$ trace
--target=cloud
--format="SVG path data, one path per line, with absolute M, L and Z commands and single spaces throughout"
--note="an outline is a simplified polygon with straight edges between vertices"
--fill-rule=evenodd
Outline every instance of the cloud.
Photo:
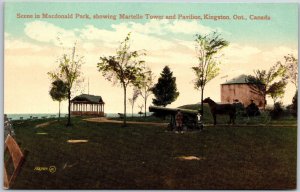
M 5 38 L 5 40 L 4 47 L 5 51 L 14 50 L 23 49 L 23 51 L 26 50 L 34 51 L 38 51 L 42 49 L 40 46 L 30 43 L 17 39 L 13 39 Z
M 83 29 L 79 30 L 78 29 L 79 36 L 81 39 L 92 40 L 100 40 L 104 42 L 114 43 L 118 42 L 120 38 L 119 34 L 114 31 L 107 30 L 95 27 L 94 25 L 86 25 Z M 126 32 L 123 33 L 126 34 Z
M 8 33 L 5 33 L 4 40 L 4 45 L 5 59 L 9 57 L 6 56 L 10 56 L 14 57 L 18 55 L 19 56 L 23 58 L 27 58 L 27 56 L 34 57 L 41 56 L 46 57 L 50 56 L 54 56 L 58 54 L 60 50 L 58 49 L 54 49 L 53 46 L 44 44 L 37 44 L 29 40 L 25 40 L 22 38 L 17 38 Z M 31 64 L 24 61 L 23 64 L 27 64 L 26 63 L 30 65 Z
M 193 35 L 199 33 L 203 34 L 207 34 L 213 31 L 214 31 L 214 29 L 200 24 L 195 21 L 187 22 L 189 21 L 183 21 L 179 20 L 178 22 L 177 20 L 172 23 L 169 24 L 166 28 L 169 32 L 187 34 L 191 34 Z
M 293 49 L 288 47 L 282 46 L 278 46 L 280 47 L 275 47 L 270 50 L 266 51 L 262 54 L 263 61 L 266 62 L 272 62 L 274 63 L 278 61 L 282 61 L 286 55 L 291 54 L 292 54 L 297 57 L 298 53 L 297 49 Z
M 161 21 L 155 20 L 149 20 L 151 21 L 147 22 L 144 24 L 132 22 L 121 23 L 116 25 L 112 25 L 112 28 L 116 30 L 124 30 L 124 29 L 137 32 L 143 34 L 149 34 L 162 35 L 166 34 L 166 31 L 164 30 L 168 24 L 168 21 L 166 20 L 159 20 Z
M 96 65 L 100 56 L 114 55 L 117 48 L 128 32 L 132 32 L 131 47 L 134 50 L 146 49 L 147 55 L 145 58 L 146 62 L 154 72 L 157 78 L 165 65 L 169 65 L 173 72 L 176 79 L 180 96 L 177 101 L 172 104 L 173 108 L 188 102 L 194 103 L 198 102 L 200 97 L 199 92 L 193 89 L 192 80 L 195 78 L 191 67 L 197 65 L 197 60 L 195 52 L 195 44 L 193 40 L 184 39 L 184 37 L 191 37 L 196 33 L 207 33 L 215 29 L 201 25 L 195 21 L 153 21 L 142 23 L 131 22 L 112 25 L 110 29 L 106 29 L 92 25 L 86 25 L 82 28 L 72 29 L 65 29 L 48 22 L 42 21 L 37 21 L 26 23 L 25 28 L 25 33 L 30 39 L 26 38 L 22 39 L 15 38 L 11 34 L 5 33 L 5 70 L 6 93 L 5 97 L 8 103 L 12 102 L 20 95 L 24 95 L 24 98 L 36 98 L 31 95 L 38 95 L 35 91 L 25 92 L 23 84 L 30 85 L 26 90 L 43 90 L 42 100 L 39 104 L 44 111 L 46 112 L 51 101 L 45 86 L 50 83 L 46 73 L 57 67 L 56 57 L 63 53 L 56 47 L 61 45 L 56 36 L 60 36 L 64 45 L 73 46 L 76 39 L 78 42 L 78 52 L 85 57 L 85 63 L 82 69 L 85 78 L 89 78 L 91 93 L 102 95 L 107 103 L 107 111 L 112 112 L 118 112 L 122 110 L 122 98 L 120 94 L 122 90 L 117 87 L 112 88 L 110 82 L 106 81 L 97 70 Z M 220 57 L 221 65 L 221 71 L 220 75 L 210 82 L 205 93 L 206 96 L 213 96 L 218 101 L 220 95 L 219 91 L 220 84 L 226 80 L 242 74 L 250 74 L 256 69 L 268 68 L 289 53 L 297 53 L 297 50 L 282 46 L 273 48 L 259 47 L 252 45 L 244 45 L 233 42 L 221 51 L 224 55 Z M 18 111 L 27 110 L 28 104 L 19 105 Z M 30 70 L 34 69 L 38 75 L 38 81 L 34 79 Z M 56 111 L 56 105 L 51 106 L 51 110 Z M 16 109 L 11 105 L 7 105 L 13 111 Z M 17 95 L 15 90 L 20 90 Z M 37 111 L 38 107 L 31 110 Z
M 113 46 L 124 39 L 127 33 L 131 32 L 135 36 L 135 40 L 131 46 L 135 47 L 139 49 L 146 47 L 143 45 L 152 45 L 148 47 L 152 50 L 167 49 L 174 46 L 174 42 L 167 40 L 166 36 L 171 34 L 176 35 L 193 35 L 197 33 L 205 34 L 214 30 L 214 29 L 200 24 L 195 21 L 186 21 L 154 20 L 144 23 L 129 22 L 111 25 L 111 30 L 96 27 L 93 25 L 87 25 L 80 29 L 76 29 L 68 30 L 45 21 L 37 21 L 26 23 L 24 31 L 27 36 L 32 39 L 41 42 L 48 43 L 52 43 L 57 46 L 58 46 L 62 43 L 67 46 L 72 46 L 75 41 L 97 41 L 105 43 L 105 46 Z
M 25 28 L 24 31 L 27 36 L 34 40 L 42 42 L 52 43 L 58 46 L 62 43 L 67 46 L 73 45 L 76 40 L 77 40 L 75 32 L 72 30 L 66 30 L 51 23 L 43 21 L 37 21 L 39 20 L 31 22 L 25 24 Z
M 222 53 L 224 54 L 222 61 L 221 70 L 223 75 L 227 75 L 230 79 L 241 74 L 253 74 L 253 71 L 257 69 L 263 69 L 267 70 L 277 62 L 279 61 L 283 61 L 284 56 L 288 54 L 294 54 L 297 58 L 297 50 L 289 47 L 284 46 L 274 47 L 270 48 L 270 47 L 259 48 L 252 46 L 245 45 L 245 46 L 238 44 L 232 44 L 224 49 Z
M 261 50 L 256 47 L 246 45 L 246 46 L 241 45 L 236 43 L 231 43 L 233 44 L 229 44 L 229 46 L 223 49 L 222 52 L 227 60 L 232 60 L 236 62 L 243 63 L 248 61 L 250 57 L 252 57 L 261 52 Z
M 139 50 L 144 49 L 149 50 L 153 50 L 168 49 L 175 45 L 173 42 L 165 40 L 161 38 L 156 37 L 147 35 L 134 31 L 131 30 L 131 29 L 124 25 L 120 25 L 117 27 L 112 31 L 99 28 L 96 27 L 92 25 L 87 25 L 79 32 L 80 34 L 80 38 L 84 40 L 94 41 L 94 40 L 105 43 L 104 44 L 104 46 L 110 47 L 114 47 L 116 48 L 118 46 L 119 42 L 123 41 L 128 33 L 132 31 L 132 43 L 131 45 L 133 49 L 137 49 Z
M 188 41 L 179 39 L 175 39 L 176 43 L 178 43 L 180 45 L 186 47 L 184 48 L 188 48 L 187 52 L 188 50 L 189 52 L 191 51 L 195 52 L 195 45 L 196 45 L 195 41 Z
M 121 30 L 128 29 L 139 33 L 146 34 L 162 35 L 173 34 L 194 34 L 198 33 L 205 34 L 209 33 L 215 30 L 213 28 L 202 25 L 196 21 L 187 21 L 177 20 L 173 21 L 167 20 L 150 20 L 150 21 L 143 24 L 139 23 L 131 22 L 123 23 L 116 25 L 112 25 L 112 28 L 117 30 Z

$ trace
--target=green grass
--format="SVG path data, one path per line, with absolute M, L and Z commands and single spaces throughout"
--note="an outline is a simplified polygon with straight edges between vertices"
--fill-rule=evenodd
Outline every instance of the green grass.
M 169 118 L 164 119 L 150 115 L 150 116 L 143 117 L 145 116 L 138 117 L 134 116 L 133 118 L 130 114 L 127 114 L 127 116 L 126 120 L 129 121 L 144 122 L 164 122 L 168 123 L 169 122 Z M 117 117 L 113 117 L 111 118 L 107 118 L 109 119 L 123 121 L 123 118 Z
M 208 127 L 202 132 L 189 132 L 182 134 L 177 134 L 165 131 L 165 127 L 140 125 L 130 125 L 124 129 L 118 124 L 86 122 L 77 117 L 73 119 L 74 126 L 70 129 L 64 126 L 66 122 L 59 122 L 55 121 L 43 127 L 38 128 L 34 127 L 48 120 L 43 120 L 15 122 L 14 126 L 18 142 L 23 150 L 27 149 L 29 153 L 13 187 L 15 189 L 294 189 L 296 185 L 296 175 L 297 127 L 292 127 L 230 127 Z M 195 156 L 203 159 L 197 161 L 183 161 L 175 158 L 180 156 Z M 56 172 L 38 171 L 33 170 L 38 166 L 43 167 L 56 166 Z M 66 142 L 70 139 L 86 139 L 88 143 L 80 143 L 72 144 Z

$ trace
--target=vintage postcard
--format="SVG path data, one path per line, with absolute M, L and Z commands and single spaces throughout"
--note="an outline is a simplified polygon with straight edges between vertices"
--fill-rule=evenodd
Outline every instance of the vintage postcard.
M 297 177 L 297 104 L 298 70 L 298 3 L 207 3 L 185 2 L 167 3 L 131 2 L 4 2 L 4 169 L 3 188 L 8 189 L 197 189 L 295 189 Z

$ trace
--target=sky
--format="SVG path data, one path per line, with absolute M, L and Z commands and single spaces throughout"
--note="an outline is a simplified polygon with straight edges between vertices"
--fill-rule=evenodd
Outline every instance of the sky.
M 51 80 L 46 72 L 55 70 L 58 66 L 57 59 L 65 53 L 69 54 L 76 41 L 77 53 L 85 58 L 82 70 L 83 83 L 77 86 L 73 93 L 73 97 L 81 93 L 87 93 L 101 96 L 106 104 L 105 113 L 115 113 L 123 111 L 123 90 L 118 86 L 114 86 L 101 75 L 96 66 L 101 56 L 115 55 L 120 42 L 124 40 L 128 32 L 131 32 L 131 50 L 145 50 L 147 55 L 143 58 L 154 73 L 157 79 L 164 66 L 168 65 L 176 78 L 177 88 L 181 95 L 168 107 L 176 107 L 186 104 L 198 103 L 200 99 L 200 91 L 194 89 L 193 82 L 195 76 L 191 68 L 197 65 L 197 58 L 194 39 L 196 34 L 208 34 L 216 30 L 230 45 L 223 49 L 216 59 L 220 62 L 220 75 L 207 84 L 204 95 L 220 102 L 220 84 L 242 74 L 253 75 L 254 69 L 267 69 L 279 61 L 283 61 L 285 55 L 292 54 L 298 59 L 298 9 L 297 4 L 245 3 L 210 3 L 109 3 L 91 2 L 87 3 L 71 2 L 60 3 L 40 2 L 25 3 L 17 2 L 6 2 L 4 8 L 4 113 L 56 113 L 58 109 L 58 102 L 53 101 L 49 94 Z M 294 86 L 289 83 L 284 97 L 282 100 L 284 104 L 290 104 L 295 91 Z M 62 15 L 73 14 L 73 19 L 38 18 L 34 15 L 47 14 L 52 15 L 57 14 Z M 204 20 L 205 13 L 214 16 L 229 16 L 231 20 Z M 143 19 L 118 19 L 119 14 L 134 15 L 138 14 L 143 16 Z M 146 19 L 145 14 L 156 16 L 171 16 L 176 15 L 176 19 Z M 93 19 L 94 14 L 103 15 L 117 15 L 117 19 Z M 193 15 L 203 17 L 202 20 L 189 19 L 178 19 L 179 14 L 187 16 Z M 251 20 L 249 15 L 260 16 L 268 16 L 271 20 Z M 143 103 L 142 98 L 138 98 L 134 111 L 138 113 L 138 105 Z M 91 19 L 75 18 L 76 14 L 83 15 L 88 14 Z M 67 102 L 62 102 L 62 112 L 67 112 Z M 234 15 L 243 16 L 245 20 L 233 20 Z M 132 93 L 132 88 L 128 88 L 128 98 Z M 151 104 L 153 96 L 147 102 Z M 23 16 L 18 19 L 18 14 Z M 23 18 L 30 16 L 33 18 Z

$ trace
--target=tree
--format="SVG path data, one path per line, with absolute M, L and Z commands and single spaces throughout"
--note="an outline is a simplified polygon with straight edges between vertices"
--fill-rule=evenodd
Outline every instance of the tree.
M 97 65 L 98 71 L 103 73 L 102 74 L 105 78 L 113 83 L 113 85 L 119 84 L 123 88 L 124 100 L 124 117 L 123 126 L 126 127 L 126 97 L 127 87 L 130 85 L 140 87 L 142 81 L 144 77 L 142 65 L 144 62 L 142 59 L 141 61 L 139 57 L 146 54 L 141 51 L 130 51 L 130 34 L 129 32 L 125 39 L 120 45 L 117 51 L 115 56 L 104 57 L 100 57 L 100 61 Z
M 196 78 L 194 81 L 194 88 L 201 91 L 201 114 L 203 117 L 203 98 L 205 87 L 209 81 L 213 79 L 218 75 L 220 70 L 218 66 L 219 64 L 217 61 L 216 55 L 220 52 L 220 50 L 227 46 L 228 46 L 229 43 L 225 40 L 221 38 L 219 34 L 215 32 L 214 32 L 207 35 L 201 35 L 197 34 L 195 39 L 196 45 L 196 51 L 198 60 L 198 64 L 196 67 L 192 67 L 193 70 L 196 76 Z
M 272 119 L 279 119 L 284 113 L 283 106 L 282 102 L 275 102 L 273 108 L 270 112 L 270 115 Z
M 297 90 L 298 84 L 298 59 L 296 59 L 293 55 L 289 54 L 290 55 L 284 56 L 285 62 L 285 64 L 283 65 L 286 69 L 286 74 L 291 83 L 295 85 L 296 90 Z
M 161 74 L 160 73 L 161 77 L 157 80 L 159 81 L 154 85 L 152 89 L 151 89 L 155 97 L 153 100 L 153 104 L 157 106 L 164 106 L 164 107 L 169 104 L 170 104 L 176 100 L 179 95 L 179 93 L 177 90 L 176 81 L 176 77 L 173 77 L 173 72 L 171 72 L 169 67 L 167 66 L 165 66 Z
M 286 68 L 279 63 L 281 62 L 278 62 L 268 70 L 255 70 L 254 72 L 255 76 L 250 75 L 247 77 L 247 81 L 249 85 L 251 90 L 256 93 L 263 96 L 264 98 L 272 93 L 273 97 L 276 95 L 278 96 L 278 91 L 279 92 L 282 92 L 282 89 L 284 89 L 286 85 L 287 76 L 285 75 L 286 71 Z M 266 102 L 264 102 L 264 107 L 263 107 L 265 110 Z M 279 77 L 280 80 L 276 82 L 276 81 Z
M 133 111 L 134 105 L 139 95 L 139 91 L 135 86 L 133 89 L 133 93 L 131 98 L 128 99 L 129 102 L 131 106 L 132 112 L 132 118 L 133 116 Z
M 66 98 L 67 100 L 67 95 L 68 91 L 67 90 L 67 86 L 65 82 L 60 79 L 58 79 L 52 82 L 52 86 L 49 92 L 49 93 L 51 97 L 54 101 L 58 101 L 59 103 L 59 121 L 60 119 L 60 107 L 61 101 L 65 100 Z
M 288 54 L 290 55 L 284 56 L 285 62 L 284 66 L 285 66 L 287 72 L 286 74 L 292 84 L 294 84 L 294 85 L 296 89 L 295 96 L 293 97 L 292 104 L 292 114 L 297 117 L 297 101 L 298 83 L 298 59 L 296 59 L 292 54 Z
M 278 81 L 280 82 L 276 82 L 272 84 L 269 88 L 267 92 L 273 100 L 274 104 L 276 103 L 277 99 L 282 98 L 283 98 L 285 92 L 284 91 L 287 84 L 287 82 L 283 81 Z
M 81 75 L 81 67 L 84 62 L 83 61 L 83 57 L 81 56 L 75 55 L 76 51 L 76 43 L 73 48 L 72 52 L 70 55 L 66 54 L 63 54 L 59 59 L 59 63 L 58 70 L 54 72 L 48 72 L 48 75 L 53 79 L 60 79 L 65 82 L 67 88 L 68 108 L 68 119 L 67 126 L 71 126 L 71 115 L 70 117 L 71 104 L 70 100 L 71 100 L 72 89 L 74 84 L 78 83 Z
M 154 83 L 154 75 L 150 69 L 145 67 L 144 72 L 145 77 L 141 83 L 141 90 L 140 88 L 139 93 L 144 100 L 144 115 L 146 118 L 147 114 L 147 102 L 148 98 L 152 93 L 153 95 L 152 90 Z
M 291 105 L 292 111 L 292 115 L 296 117 L 297 117 L 297 101 L 298 95 L 297 97 L 298 93 L 297 90 L 292 100 L 292 107 Z

